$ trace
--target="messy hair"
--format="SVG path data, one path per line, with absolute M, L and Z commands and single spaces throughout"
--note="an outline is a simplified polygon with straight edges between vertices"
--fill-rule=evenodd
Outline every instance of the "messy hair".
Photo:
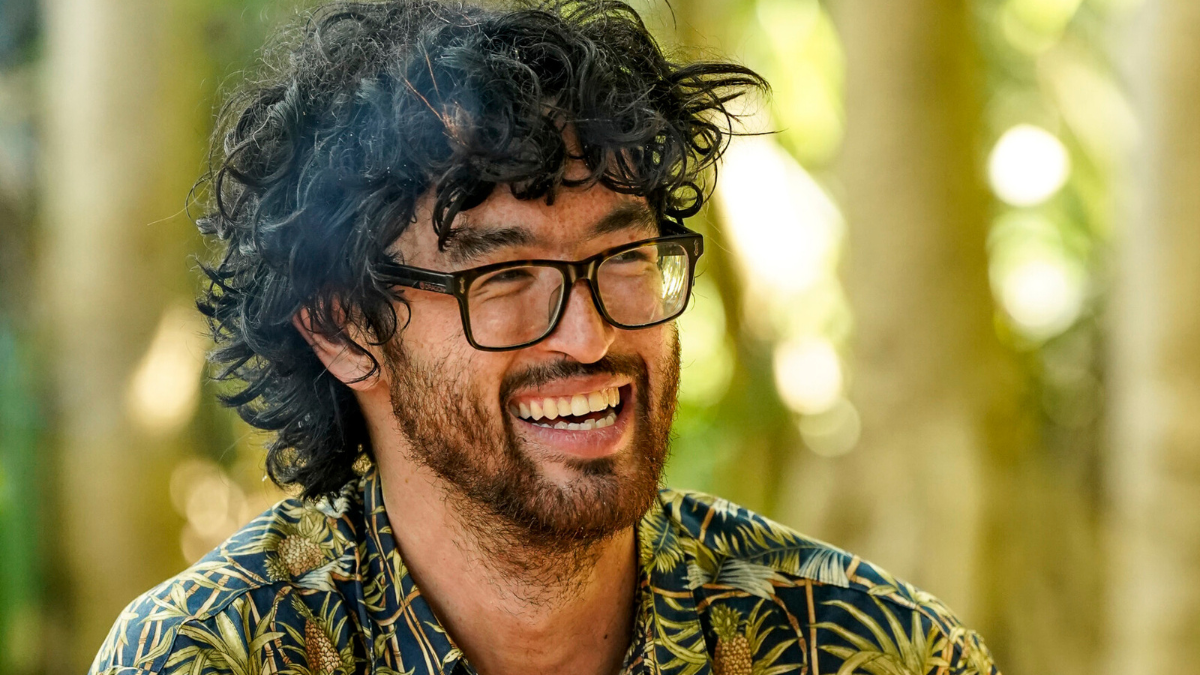
M 439 0 L 396 0 L 325 5 L 288 30 L 264 53 L 262 73 L 231 96 L 219 115 L 209 170 L 197 184 L 204 215 L 196 220 L 202 233 L 218 240 L 216 259 L 203 267 L 208 282 L 197 304 L 213 328 L 216 379 L 235 383 L 221 398 L 252 426 L 274 433 L 267 447 L 266 469 L 277 485 L 298 487 L 307 498 L 334 492 L 352 478 L 357 457 L 371 451 L 363 416 L 350 389 L 328 373 L 291 321 L 306 308 L 312 329 L 361 354 L 370 354 L 343 330 L 349 321 L 377 345 L 392 339 L 400 329 L 396 307 L 404 299 L 376 277 L 376 266 L 387 248 L 413 223 L 418 199 L 430 194 L 439 247 L 452 237 L 455 214 L 481 204 L 499 184 L 521 199 L 553 199 L 556 189 L 600 184 L 614 191 L 642 196 L 660 217 L 680 220 L 697 212 L 710 193 L 704 179 L 725 148 L 735 118 L 728 105 L 744 93 L 767 86 L 755 72 L 734 63 L 670 61 L 631 7 L 615 0 L 556 0 L 496 8 Z M 565 177 L 569 161 L 587 167 L 587 176 Z

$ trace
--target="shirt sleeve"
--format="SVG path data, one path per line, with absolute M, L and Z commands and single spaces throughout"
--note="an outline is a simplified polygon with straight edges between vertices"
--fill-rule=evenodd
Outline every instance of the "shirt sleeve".
M 137 673 L 152 675 L 158 673 L 166 655 L 171 651 L 176 633 L 172 623 L 161 615 L 161 611 L 156 615 L 156 605 L 150 592 L 136 599 L 123 609 L 100 648 L 89 670 L 89 675 L 119 675 Z
M 961 636 L 955 648 L 955 655 L 949 670 L 950 675 L 1001 675 L 990 652 L 979 635 L 972 630 L 966 630 Z

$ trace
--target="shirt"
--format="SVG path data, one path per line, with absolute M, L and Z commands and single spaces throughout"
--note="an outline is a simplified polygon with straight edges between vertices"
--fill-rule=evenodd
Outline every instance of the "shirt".
M 699 493 L 664 489 L 637 527 L 640 584 L 634 634 L 623 671 L 640 675 L 778 675 L 782 673 L 900 675 L 984 675 L 998 672 L 985 645 L 938 600 L 857 557 L 797 533 L 723 499 Z M 441 625 L 411 578 L 396 545 L 385 509 L 378 472 L 372 469 L 335 496 L 317 501 L 287 499 L 269 509 L 187 570 L 135 599 L 120 615 L 92 665 L 91 674 L 285 674 L 473 675 L 475 671 Z

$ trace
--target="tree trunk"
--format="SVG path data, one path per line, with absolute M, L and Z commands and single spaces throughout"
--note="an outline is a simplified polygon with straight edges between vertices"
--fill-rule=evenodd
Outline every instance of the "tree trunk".
M 194 45 L 171 32 L 172 4 L 149 0 L 52 0 L 45 3 L 44 234 L 40 255 L 41 299 L 55 384 L 58 488 L 55 528 L 46 533 L 48 545 L 57 558 L 50 608 L 53 631 L 69 649 L 50 649 L 50 672 L 84 672 L 121 608 L 141 592 L 179 570 L 182 562 L 176 538 L 180 525 L 167 500 L 166 476 L 184 441 L 147 435 L 132 423 L 126 404 L 129 379 L 169 299 L 187 293 L 187 224 L 180 209 L 199 164 L 196 138 L 206 125 L 196 116 L 207 114 L 190 90 L 200 88 L 201 75 L 187 71 L 186 51 Z
M 1112 317 L 1111 396 L 1112 437 L 1109 475 L 1111 488 L 1111 596 L 1108 664 L 1112 673 L 1154 673 L 1193 669 L 1200 660 L 1200 585 L 1193 578 L 1200 567 L 1200 361 L 1200 175 L 1200 47 L 1200 6 L 1192 0 L 1151 0 L 1134 20 L 1125 60 L 1126 76 L 1141 123 L 1142 142 L 1128 178 L 1134 188 L 1120 242 L 1117 246 L 1119 272 Z
M 1014 452 L 1019 382 L 1014 360 L 995 336 L 985 245 L 990 207 L 980 169 L 982 74 L 967 4 L 948 1 L 871 2 L 864 0 L 838 0 L 831 8 L 844 42 L 847 61 L 845 146 L 837 167 L 848 226 L 844 281 L 856 324 L 849 363 L 850 399 L 860 413 L 862 429 L 859 447 L 841 459 L 804 458 L 796 492 L 822 494 L 817 513 L 804 517 L 817 532 L 935 593 L 977 626 L 987 613 L 985 593 L 989 573 L 983 560 L 988 529 L 988 479 L 993 459 Z

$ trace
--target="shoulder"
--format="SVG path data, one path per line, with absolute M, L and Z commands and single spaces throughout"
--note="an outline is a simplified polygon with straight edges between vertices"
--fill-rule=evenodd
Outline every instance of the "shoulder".
M 304 630 L 304 608 L 287 597 L 301 595 L 338 595 L 337 580 L 351 577 L 355 559 L 355 524 L 362 521 L 349 515 L 358 505 L 348 487 L 340 496 L 314 502 L 286 499 L 260 515 L 188 569 L 137 597 L 121 612 L 90 668 L 92 674 L 158 673 L 204 651 L 206 645 L 221 652 L 232 646 L 243 654 L 254 639 L 263 637 L 258 626 L 279 625 L 277 613 L 296 614 L 300 632 Z
M 808 657 L 820 659 L 821 671 L 853 661 L 865 664 L 876 658 L 899 658 L 920 673 L 937 666 L 951 673 L 997 673 L 991 657 L 979 636 L 967 627 L 936 597 L 833 545 L 806 536 L 722 498 L 697 492 L 663 489 L 659 497 L 661 528 L 675 531 L 659 539 L 677 539 L 666 547 L 676 549 L 687 568 L 687 581 L 719 646 L 718 628 L 727 634 L 740 625 L 748 636 L 755 632 L 766 643 L 764 630 L 773 623 L 803 643 Z

